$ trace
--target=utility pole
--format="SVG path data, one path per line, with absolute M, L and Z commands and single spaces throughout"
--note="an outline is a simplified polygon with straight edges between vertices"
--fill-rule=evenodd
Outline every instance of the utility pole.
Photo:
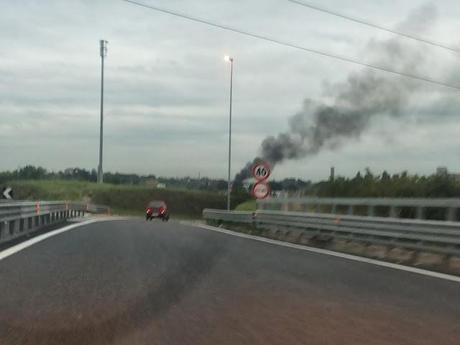
M 229 62 L 231 67 L 230 70 L 230 82 L 229 117 L 229 136 L 228 159 L 228 172 L 227 204 L 227 210 L 230 211 L 231 207 L 231 192 L 232 188 L 231 183 L 231 147 L 232 125 L 232 118 L 233 84 L 233 61 L 234 61 L 233 57 L 225 56 L 225 61 Z
M 104 94 L 104 60 L 107 54 L 107 45 L 108 41 L 104 40 L 100 40 L 100 45 L 101 67 L 101 88 L 100 111 L 100 137 L 99 154 L 98 177 L 98 183 L 103 183 L 103 116 Z

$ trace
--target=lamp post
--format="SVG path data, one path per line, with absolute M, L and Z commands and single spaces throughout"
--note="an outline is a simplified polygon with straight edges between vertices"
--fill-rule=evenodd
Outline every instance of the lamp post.
M 107 54 L 107 45 L 108 41 L 104 40 L 100 40 L 100 45 L 101 67 L 101 93 L 100 98 L 101 96 L 100 103 L 100 134 L 99 157 L 98 174 L 97 179 L 98 183 L 103 183 L 103 114 L 104 92 L 104 60 Z
M 231 145 L 232 123 L 232 103 L 233 81 L 233 63 L 234 59 L 233 58 L 229 56 L 225 56 L 224 60 L 230 63 L 231 68 L 230 73 L 230 91 L 229 114 L 229 135 L 228 158 L 228 177 L 227 200 L 227 210 L 230 211 L 231 205 Z

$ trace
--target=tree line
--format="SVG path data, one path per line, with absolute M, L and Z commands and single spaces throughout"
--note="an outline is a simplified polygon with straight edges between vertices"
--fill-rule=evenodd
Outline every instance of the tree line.
M 300 196 L 339 197 L 460 197 L 460 176 L 445 173 L 426 176 L 416 174 L 412 175 L 406 172 L 391 174 L 385 171 L 380 174 L 375 174 L 369 169 L 365 169 L 364 172 L 358 172 L 355 176 L 350 178 L 338 176 L 332 180 L 331 179 L 314 183 L 300 179 L 288 178 L 281 180 L 271 180 L 270 185 L 273 191 L 283 191 Z M 227 181 L 223 179 L 214 179 L 206 177 L 195 178 L 191 177 L 158 177 L 154 174 L 144 175 L 106 172 L 104 176 L 104 181 L 111 184 L 152 185 L 163 183 L 169 188 L 177 188 L 225 192 L 227 188 Z M 12 171 L 0 172 L 0 184 L 4 184 L 8 181 L 17 180 L 48 180 L 55 179 L 97 182 L 97 173 L 95 169 L 91 170 L 79 168 L 69 168 L 55 172 L 44 168 L 28 165 Z M 243 186 L 234 186 L 233 194 L 247 192 Z
M 458 175 L 449 174 L 445 173 L 441 174 L 434 174 L 427 176 L 423 176 L 415 174 L 411 175 L 406 172 L 391 175 L 385 171 L 379 175 L 375 175 L 367 168 L 364 173 L 359 172 L 352 178 L 337 177 L 333 180 L 323 181 L 312 185 L 306 193 L 312 195 L 323 197 L 406 197 L 410 198 L 421 197 L 431 198 L 432 197 L 460 197 L 460 179 Z
M 104 175 L 104 182 L 119 185 L 123 184 L 136 185 L 153 185 L 163 184 L 170 188 L 215 191 L 225 192 L 227 189 L 227 181 L 223 179 L 215 179 L 207 177 L 158 177 L 154 174 L 144 175 L 106 172 Z M 97 182 L 97 171 L 94 169 L 90 170 L 79 168 L 69 168 L 59 171 L 49 171 L 42 167 L 37 167 L 32 165 L 28 165 L 11 171 L 0 172 L 0 183 L 3 184 L 8 181 L 17 180 L 50 180 L 54 179 L 93 182 Z M 271 182 L 272 189 L 276 191 L 282 190 L 293 191 L 298 191 L 311 183 L 297 179 L 287 178 L 283 180 Z M 235 188 L 234 192 L 238 194 L 241 192 L 240 188 Z

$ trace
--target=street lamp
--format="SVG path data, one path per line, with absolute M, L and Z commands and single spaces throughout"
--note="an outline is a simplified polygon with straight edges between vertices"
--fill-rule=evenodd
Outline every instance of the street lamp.
M 224 59 L 225 61 L 230 63 L 231 67 L 230 74 L 230 91 L 229 114 L 229 137 L 228 160 L 228 178 L 227 199 L 227 210 L 230 211 L 231 203 L 231 143 L 232 121 L 232 99 L 233 77 L 233 57 L 227 56 L 225 56 Z
M 100 40 L 100 45 L 101 67 L 101 93 L 100 98 L 101 96 L 100 103 L 100 134 L 99 157 L 98 174 L 97 179 L 98 183 L 103 183 L 103 114 L 104 92 L 104 60 L 107 54 L 107 45 L 108 41 L 104 40 Z

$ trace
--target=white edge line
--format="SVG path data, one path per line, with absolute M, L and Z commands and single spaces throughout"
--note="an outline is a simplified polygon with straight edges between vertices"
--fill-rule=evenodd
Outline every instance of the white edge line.
M 8 257 L 29 247 L 48 238 L 52 237 L 67 231 L 93 223 L 98 222 L 115 220 L 119 220 L 123 218 L 96 218 L 92 219 L 78 223 L 69 225 L 43 234 L 32 238 L 23 242 L 19 243 L 0 252 L 0 261 Z
M 280 241 L 267 238 L 250 235 L 208 225 L 184 223 L 187 225 L 199 227 L 205 229 L 214 231 L 230 235 L 258 241 L 305 251 L 337 257 L 349 260 L 371 264 L 394 269 L 418 274 L 460 283 L 460 277 L 443 273 L 440 273 L 418 268 L 382 261 L 333 251 L 285 242 Z

